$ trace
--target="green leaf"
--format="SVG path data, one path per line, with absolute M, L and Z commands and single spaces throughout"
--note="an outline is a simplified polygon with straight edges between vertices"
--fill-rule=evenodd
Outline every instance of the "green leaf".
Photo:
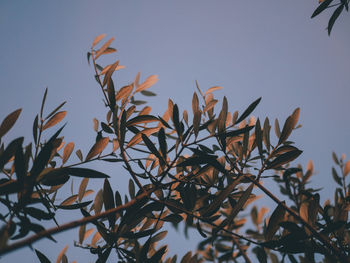
M 51 262 L 44 254 L 39 251 L 40 250 L 35 249 L 36 254 L 40 261 L 40 263 L 51 263 Z
M 311 17 L 312 18 L 313 18 L 319 14 L 327 8 L 333 0 L 326 0 L 324 1 L 316 8 Z
M 23 109 L 18 109 L 8 115 L 2 122 L 0 126 L 0 138 L 4 136 L 13 126 L 17 120 L 22 110 Z
M 150 91 L 144 90 L 142 90 L 141 93 L 142 95 L 147 96 L 156 96 L 156 94 Z
M 330 35 L 332 29 L 335 22 L 336 21 L 343 10 L 344 9 L 344 5 L 343 4 L 341 5 L 335 9 L 334 13 L 332 15 L 329 20 L 328 27 L 328 35 Z
M 248 107 L 238 119 L 235 123 L 236 124 L 240 123 L 242 121 L 251 114 L 256 107 L 259 103 L 261 101 L 261 97 L 255 101 L 248 106 Z

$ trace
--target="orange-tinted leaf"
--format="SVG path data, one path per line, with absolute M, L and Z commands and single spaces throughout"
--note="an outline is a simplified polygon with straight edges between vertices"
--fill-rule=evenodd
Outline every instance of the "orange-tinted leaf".
M 85 160 L 87 160 L 86 161 L 91 159 L 102 152 L 106 147 L 108 145 L 109 139 L 108 137 L 103 137 L 94 144 L 90 150 Z
M 345 163 L 344 170 L 344 176 L 347 176 L 349 174 L 350 170 L 350 160 L 349 160 Z
M 61 263 L 62 258 L 63 256 L 66 252 L 68 248 L 68 245 L 66 245 L 61 251 L 58 256 L 56 260 L 56 263 Z
M 206 96 L 208 94 L 213 92 L 214 91 L 219 90 L 224 88 L 220 86 L 215 86 L 210 88 L 205 92 L 204 96 Z
M 92 48 L 98 44 L 104 37 L 105 39 L 106 34 L 101 34 L 97 36 L 94 40 L 92 44 Z
M 78 195 L 74 194 L 76 195 L 73 195 L 65 199 L 60 205 L 60 206 L 64 206 L 73 204 L 76 200 L 78 197 Z
M 47 129 L 55 125 L 61 121 L 66 115 L 66 111 L 60 111 L 62 112 L 58 112 L 49 119 L 43 127 L 43 130 Z
M 131 93 L 133 89 L 133 85 L 128 85 L 123 87 L 119 90 L 118 91 L 116 95 L 115 100 L 118 101 L 121 99 L 125 100 L 126 99 L 128 98 Z
M 0 138 L 8 132 L 13 126 L 17 120 L 20 114 L 22 109 L 18 109 L 8 115 L 2 122 L 0 126 Z
M 78 198 L 79 201 L 81 201 L 84 196 L 86 188 L 88 184 L 89 180 L 89 178 L 83 178 L 79 187 Z
M 143 90 L 145 90 L 149 88 L 155 84 L 158 80 L 158 76 L 156 75 L 152 75 L 150 76 L 141 84 L 137 88 L 135 92 L 139 92 Z
M 109 39 L 98 51 L 97 51 L 95 56 L 95 60 L 97 60 L 99 56 L 101 56 L 104 52 L 114 40 L 114 38 Z
M 74 149 L 74 142 L 71 142 L 67 144 L 64 149 L 62 159 L 62 165 L 66 163 L 66 162 L 69 158 L 71 154 Z
M 94 200 L 94 208 L 95 214 L 99 214 L 101 212 L 103 203 L 103 190 L 101 189 L 96 195 L 95 199 Z
M 109 64 L 111 65 L 107 65 L 100 73 L 100 75 L 102 75 L 106 74 L 113 64 Z M 124 68 L 126 67 L 122 65 L 117 65 L 114 69 L 114 71 L 117 71 Z

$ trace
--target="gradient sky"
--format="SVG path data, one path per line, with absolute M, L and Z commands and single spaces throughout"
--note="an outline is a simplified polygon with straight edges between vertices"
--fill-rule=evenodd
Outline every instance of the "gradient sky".
M 304 165 L 312 158 L 318 173 L 312 180 L 317 187 L 324 187 L 321 193 L 323 198 L 331 197 L 335 184 L 328 185 L 331 180 L 332 151 L 350 156 L 349 88 L 350 78 L 350 36 L 349 32 L 350 16 L 344 13 L 336 23 L 330 38 L 325 30 L 330 14 L 326 13 L 311 21 L 310 17 L 317 4 L 317 0 L 271 1 L 236 1 L 232 0 L 160 1 L 17 1 L 1 0 L 0 5 L 0 34 L 1 38 L 0 69 L 1 86 L 0 109 L 0 120 L 17 108 L 24 108 L 21 116 L 13 131 L 4 138 L 6 143 L 18 136 L 25 135 L 27 144 L 31 139 L 32 121 L 39 110 L 42 96 L 48 86 L 47 112 L 66 99 L 67 125 L 64 132 L 66 142 L 73 141 L 86 154 L 95 137 L 92 127 L 92 118 L 104 119 L 105 112 L 100 91 L 94 81 L 92 68 L 87 65 L 86 54 L 95 36 L 104 33 L 117 39 L 112 46 L 118 49 L 117 55 L 109 58 L 118 58 L 126 68 L 117 74 L 116 82 L 119 87 L 131 82 L 139 70 L 143 78 L 153 74 L 159 75 L 159 81 L 152 90 L 159 95 L 149 100 L 155 114 L 161 115 L 167 107 L 167 99 L 172 98 L 182 110 L 191 108 L 191 101 L 196 79 L 203 90 L 215 85 L 224 86 L 223 90 L 216 93 L 219 98 L 225 95 L 229 102 L 229 109 L 242 111 L 255 99 L 262 96 L 262 100 L 254 115 L 261 118 L 268 116 L 272 121 L 277 117 L 282 124 L 297 106 L 301 108 L 300 122 L 304 127 L 295 131 L 291 138 L 304 151 L 298 162 Z M 72 239 L 77 239 L 77 230 L 56 236 L 60 243 L 51 245 L 49 241 L 38 242 L 34 247 L 45 252 L 53 261 L 65 244 L 69 244 L 68 257 L 83 262 L 92 262 L 89 253 L 73 247 Z M 5 257 L 10 262 L 26 257 L 26 261 L 34 255 L 26 248 Z M 112 181 L 116 190 L 123 179 L 117 173 Z M 95 164 L 94 168 L 116 172 L 103 164 Z M 182 246 L 176 245 L 170 248 L 171 254 L 181 252 Z M 72 218 L 61 218 L 62 224 Z M 100 182 L 96 182 L 96 188 L 102 187 Z M 196 244 L 189 244 L 186 249 Z

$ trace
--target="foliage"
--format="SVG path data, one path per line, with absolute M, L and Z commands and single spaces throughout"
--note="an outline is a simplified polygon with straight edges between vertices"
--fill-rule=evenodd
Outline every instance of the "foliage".
M 33 126 L 33 143 L 23 146 L 23 137 L 15 139 L 6 146 L 1 142 L 0 163 L 2 175 L 0 182 L 1 222 L 0 251 L 2 255 L 27 245 L 34 246 L 34 242 L 43 238 L 54 240 L 53 234 L 69 229 L 79 227 L 79 234 L 75 246 L 86 249 L 97 257 L 97 262 L 106 262 L 113 250 L 120 262 L 221 262 L 254 261 L 254 252 L 260 262 L 278 262 L 288 257 L 290 261 L 296 262 L 296 253 L 301 262 L 315 262 L 315 254 L 321 256 L 325 262 L 348 262 L 350 241 L 348 216 L 350 184 L 345 180 L 350 171 L 350 161 L 333 156 L 338 169 L 333 168 L 333 178 L 339 186 L 336 190 L 333 204 L 329 200 L 321 206 L 318 190 L 309 187 L 309 180 L 314 173 L 312 161 L 304 171 L 301 167 L 292 168 L 289 164 L 302 153 L 289 138 L 294 129 L 298 127 L 299 109 L 295 110 L 286 120 L 281 130 L 277 119 L 274 124 L 275 140 L 271 134 L 270 120 L 266 117 L 263 123 L 253 117 L 248 118 L 260 102 L 260 97 L 241 113 L 229 111 L 228 100 L 224 97 L 220 106 L 212 93 L 222 87 L 213 87 L 203 92 L 198 85 L 192 100 L 192 112 L 180 111 L 179 106 L 169 99 L 167 111 L 161 117 L 153 114 L 150 106 L 140 106 L 144 101 L 137 99 L 138 95 L 151 96 L 156 95 L 148 90 L 158 80 L 154 74 L 141 83 L 139 73 L 131 84 L 116 89 L 112 77 L 114 72 L 122 68 L 118 61 L 103 68 L 97 62 L 98 57 L 117 51 L 109 46 L 114 39 L 107 40 L 99 49 L 95 48 L 105 36 L 101 35 L 96 38 L 87 57 L 95 71 L 95 77 L 103 95 L 107 112 L 106 121 L 93 120 L 97 136 L 88 153 L 84 155 L 81 150 L 74 151 L 79 160 L 76 164 L 70 161 L 75 147 L 73 142 L 65 143 L 61 133 L 64 126 L 60 128 L 47 140 L 43 139 L 46 131 L 55 127 L 64 119 L 66 112 L 61 110 L 63 103 L 45 117 L 43 113 L 47 91 L 44 95 L 40 112 L 35 118 Z M 185 224 L 186 229 L 195 228 L 203 238 L 196 251 L 186 253 L 181 260 L 175 256 L 167 257 L 168 245 L 159 246 L 158 242 L 166 238 L 168 225 L 177 226 L 181 223 Z M 83 166 L 94 161 L 110 162 L 124 169 L 125 174 L 129 175 L 128 195 L 122 196 L 118 189 L 113 189 L 107 174 Z M 250 214 L 251 224 L 246 213 L 249 205 L 257 199 L 256 193 L 258 189 L 277 204 L 270 216 L 266 207 L 252 206 Z M 62 210 L 80 210 L 82 218 L 59 226 L 55 218 Z M 5 118 L 0 127 L 0 137 L 4 135 L 13 127 L 22 110 L 16 110 Z M 79 188 L 61 202 L 57 202 L 56 197 L 67 191 L 61 190 L 71 182 L 71 177 L 81 177 Z M 274 180 L 287 200 L 283 201 L 262 184 L 263 180 Z M 103 181 L 103 189 L 87 189 L 91 178 Z M 55 262 L 68 262 L 66 245 L 58 256 Z M 34 250 L 40 262 L 51 262 L 42 251 Z M 48 221 L 58 225 L 46 230 L 39 221 Z
M 345 9 L 348 13 L 349 9 L 349 0 L 341 0 L 337 1 L 331 0 L 319 0 L 319 6 L 316 8 L 311 17 L 312 18 L 316 17 L 318 15 L 328 9 L 333 9 L 332 14 L 330 17 L 327 28 L 328 34 L 329 36 L 331 32 L 334 24 L 337 19 L 338 19 L 340 15 L 344 10 Z

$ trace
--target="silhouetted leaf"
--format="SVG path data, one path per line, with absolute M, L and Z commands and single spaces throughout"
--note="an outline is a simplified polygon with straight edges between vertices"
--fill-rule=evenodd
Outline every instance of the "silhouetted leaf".
M 156 148 L 153 143 L 146 135 L 142 134 L 141 133 L 142 139 L 145 143 L 147 147 L 150 151 L 152 153 L 159 159 L 160 163 L 164 163 L 165 162 L 163 158 L 159 152 Z
M 77 168 L 71 167 L 73 168 L 63 168 L 61 169 L 65 169 L 68 173 L 69 174 L 73 176 L 88 178 L 109 178 L 109 176 L 103 173 L 92 169 L 86 168 Z
M 249 126 L 247 125 L 246 127 L 239 129 L 231 131 L 227 131 L 226 133 L 226 137 L 234 137 L 245 133 L 248 132 L 254 128 L 254 126 Z
M 338 7 L 337 7 L 332 15 L 329 20 L 328 27 L 328 35 L 330 35 L 332 29 L 335 22 L 336 21 L 343 10 L 344 9 L 344 5 L 342 4 Z
M 266 169 L 273 169 L 278 167 L 282 165 L 290 162 L 297 158 L 302 152 L 303 151 L 297 150 L 294 150 L 290 151 L 280 155 L 271 162 L 267 164 Z
M 284 207 L 283 206 L 279 204 L 274 211 L 271 216 L 269 220 L 268 227 L 267 225 L 265 236 L 266 240 L 269 241 L 271 240 L 278 229 L 279 229 L 280 225 L 279 225 L 282 220 L 284 219 L 285 211 Z M 285 203 L 284 201 L 283 203 Z
M 238 119 L 235 123 L 236 124 L 240 123 L 242 121 L 251 114 L 256 107 L 259 103 L 261 101 L 261 97 L 258 99 L 248 106 L 248 107 Z
M 8 115 L 2 122 L 0 126 L 0 138 L 6 134 L 13 126 L 17 120 L 22 110 L 23 109 L 18 109 Z
M 316 8 L 311 17 L 312 18 L 316 16 L 326 9 L 330 4 L 333 0 L 324 0 L 326 1 L 322 1 L 320 5 Z
M 44 254 L 39 251 L 40 250 L 35 249 L 36 254 L 40 261 L 40 263 L 51 263 L 51 262 Z

